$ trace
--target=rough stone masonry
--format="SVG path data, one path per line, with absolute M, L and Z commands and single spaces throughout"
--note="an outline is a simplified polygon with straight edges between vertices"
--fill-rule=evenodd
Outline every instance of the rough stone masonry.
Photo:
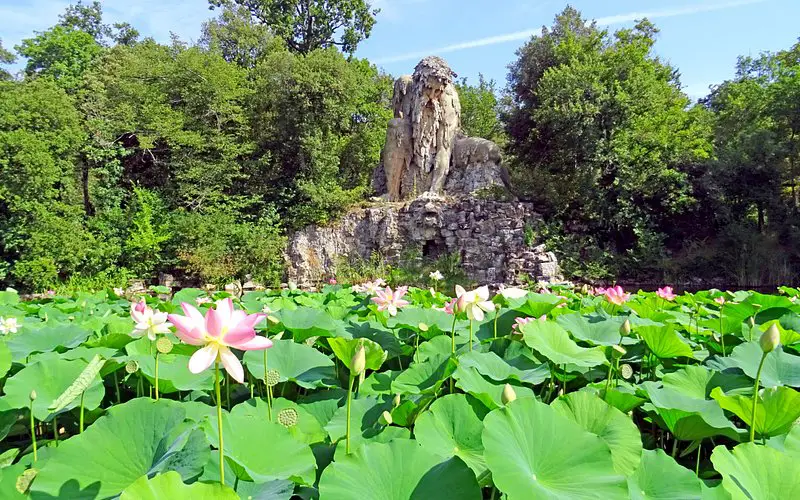
M 518 284 L 526 277 L 540 281 L 552 281 L 561 278 L 556 257 L 534 241 L 542 220 L 529 203 L 502 200 L 513 199 L 499 146 L 487 140 L 467 137 L 461 132 L 459 99 L 453 81 L 456 76 L 442 58 L 428 56 L 418 64 L 413 75 L 400 77 L 395 84 L 393 101 L 394 119 L 389 123 L 382 161 L 373 177 L 373 186 L 378 197 L 366 208 L 353 209 L 337 222 L 328 226 L 310 226 L 291 235 L 286 251 L 287 279 L 303 286 L 312 286 L 334 275 L 336 266 L 343 261 L 366 260 L 377 254 L 390 263 L 397 264 L 403 256 L 411 252 L 432 260 L 446 254 L 459 254 L 463 268 L 469 278 L 481 284 Z

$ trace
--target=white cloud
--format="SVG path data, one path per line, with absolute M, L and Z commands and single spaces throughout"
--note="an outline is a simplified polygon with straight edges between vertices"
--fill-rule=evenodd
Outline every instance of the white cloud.
M 373 61 L 378 64 L 384 64 L 418 59 L 433 54 L 445 54 L 477 47 L 481 47 L 516 41 L 524 41 L 539 33 L 541 29 L 530 29 L 506 34 L 472 40 L 441 47 L 411 52 L 394 56 L 377 58 Z M 645 18 L 654 19 L 679 16 L 726 9 L 768 1 L 769 0 L 737 0 L 729 2 L 710 4 L 706 3 L 680 8 L 646 12 L 634 12 L 623 14 L 603 17 L 596 19 L 597 24 L 602 26 L 623 23 Z

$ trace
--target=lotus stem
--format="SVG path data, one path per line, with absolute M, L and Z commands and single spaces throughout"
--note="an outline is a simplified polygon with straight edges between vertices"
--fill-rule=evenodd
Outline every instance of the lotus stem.
M 702 440 L 701 440 L 698 446 L 697 452 L 696 463 L 695 472 L 698 477 L 699 477 L 699 471 L 700 459 L 702 447 Z
M 58 425 L 57 416 L 53 416 L 53 425 L 54 439 L 56 447 L 58 447 L 59 442 L 58 429 Z
M 79 433 L 83 434 L 84 428 L 84 400 L 85 392 L 84 390 L 81 394 L 80 404 L 79 423 Z
M 451 351 L 453 358 L 455 358 L 456 350 L 455 332 L 456 320 L 456 316 L 454 312 L 453 317 L 453 321 L 451 329 Z M 450 394 L 454 393 L 454 380 L 451 374 L 450 379 Z
M 31 400 L 30 409 L 30 427 L 32 443 L 34 459 L 35 463 L 38 459 L 37 442 L 36 438 L 35 425 L 35 421 L 33 411 L 33 400 Z
M 602 399 L 606 400 L 606 397 L 609 391 L 611 379 L 612 377 L 613 367 L 611 363 L 609 363 L 609 366 L 607 379 L 605 387 L 604 398 Z
M 155 400 L 158 401 L 159 399 L 159 357 L 160 351 L 156 349 L 155 358 Z
M 349 386 L 346 407 L 346 454 L 350 454 L 351 446 L 350 448 L 351 438 L 351 404 L 355 377 L 351 374 L 349 378 Z
M 230 390 L 230 385 L 231 381 L 230 377 L 227 373 L 227 371 L 226 370 L 225 378 L 226 400 L 227 409 L 230 411 L 231 407 Z
M 215 362 L 215 389 L 217 412 L 218 428 L 219 450 L 220 484 L 225 485 L 224 474 L 224 453 L 223 434 L 222 411 L 222 406 L 220 385 L 219 366 L 219 358 L 217 358 Z
M 268 382 L 268 349 L 263 349 L 264 363 L 264 383 L 266 387 L 267 397 L 268 420 L 272 423 L 272 391 L 271 387 Z
M 501 308 L 502 307 L 498 306 L 495 311 L 494 323 L 493 328 L 493 336 L 496 340 L 497 336 L 497 328 L 499 313 Z
M 114 382 L 116 397 L 117 404 L 121 404 L 121 400 L 117 373 L 116 369 L 113 373 Z
M 723 303 L 720 308 L 720 314 L 719 318 L 720 328 L 720 338 L 721 342 L 722 356 L 725 357 L 726 355 L 725 345 L 724 341 L 723 320 L 724 303 Z
M 471 319 L 470 318 L 469 334 L 470 352 L 474 351 L 473 350 L 473 320 Z
M 762 371 L 764 363 L 768 353 L 764 352 L 762 356 L 757 373 L 754 386 L 753 397 L 753 405 L 752 416 L 750 426 L 750 433 L 749 438 L 750 442 L 754 442 L 755 430 L 755 426 L 756 416 L 759 394 L 760 378 Z

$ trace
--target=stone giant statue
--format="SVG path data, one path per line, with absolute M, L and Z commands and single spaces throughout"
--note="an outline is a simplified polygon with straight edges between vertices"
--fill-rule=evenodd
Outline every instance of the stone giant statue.
M 394 116 L 388 126 L 382 164 L 375 176 L 376 189 L 390 202 L 415 198 L 424 193 L 443 194 L 467 194 L 481 188 L 508 183 L 501 165 L 500 147 L 488 140 L 465 137 L 461 131 L 461 107 L 454 81 L 456 75 L 442 58 L 431 56 L 422 60 L 416 67 L 413 75 L 400 77 L 395 83 L 392 103 Z

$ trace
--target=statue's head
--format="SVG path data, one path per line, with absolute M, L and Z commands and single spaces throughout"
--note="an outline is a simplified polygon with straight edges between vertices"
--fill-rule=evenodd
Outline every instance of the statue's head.
M 443 88 L 453 83 L 454 79 L 457 78 L 457 74 L 451 70 L 449 66 L 445 60 L 437 56 L 429 56 L 425 58 L 416 66 L 414 74 L 414 80 L 419 81 L 424 81 L 427 87 L 434 88 Z

